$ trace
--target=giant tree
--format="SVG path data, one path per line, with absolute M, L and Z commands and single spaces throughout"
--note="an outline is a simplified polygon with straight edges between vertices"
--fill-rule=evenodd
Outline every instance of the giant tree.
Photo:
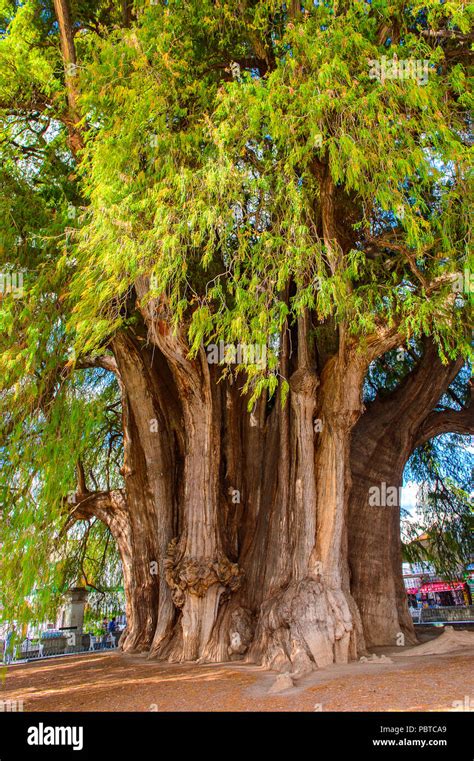
M 7 174 L 36 243 L 35 278 L 27 281 L 23 300 L 5 299 L 4 400 L 14 409 L 7 434 L 9 455 L 32 431 L 55 451 L 61 441 L 69 467 L 62 480 L 78 475 L 72 512 L 74 518 L 96 516 L 108 526 L 121 553 L 127 597 L 128 626 L 121 646 L 164 658 L 220 660 L 245 654 L 270 666 L 298 671 L 353 657 L 363 646 L 363 627 L 357 604 L 358 577 L 347 546 L 356 546 L 361 517 L 349 506 L 352 480 L 361 506 L 360 483 L 386 474 L 366 460 L 390 414 L 375 401 L 365 413 L 362 389 L 370 366 L 385 353 L 412 340 L 429 340 L 436 371 L 415 414 L 425 421 L 469 350 L 466 327 L 468 297 L 458 275 L 468 270 L 467 95 L 465 61 L 468 32 L 464 5 L 347 2 L 306 7 L 278 2 L 170 2 L 99 7 L 58 1 L 7 6 L 14 16 L 2 42 L 1 60 L 6 82 L 0 100 L 6 130 Z M 105 394 L 101 372 L 120 399 L 123 460 L 118 483 L 92 484 L 83 467 L 84 453 L 67 445 L 62 411 L 83 373 Z M 37 496 L 35 456 L 31 450 L 15 469 L 23 500 Z M 404 456 L 417 444 L 409 411 L 399 425 L 406 430 Z M 392 55 L 392 75 L 374 77 L 374 62 Z M 424 76 L 413 66 L 395 79 L 393 60 L 421 62 Z M 58 516 L 69 506 L 59 479 L 55 502 Z M 32 224 L 26 211 L 28 194 L 41 202 Z M 5 261 L 19 267 L 18 250 L 8 247 Z M 15 52 L 37 64 L 34 70 L 16 64 Z M 397 457 L 392 474 L 405 464 Z

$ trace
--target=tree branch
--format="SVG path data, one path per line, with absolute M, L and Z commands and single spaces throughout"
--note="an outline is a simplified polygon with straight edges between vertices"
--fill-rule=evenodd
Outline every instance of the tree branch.
M 461 410 L 449 409 L 439 412 L 432 412 L 424 421 L 418 430 L 416 442 L 417 447 L 434 437 L 446 433 L 456 433 L 468 435 L 474 434 L 474 387 L 473 378 L 470 381 L 470 402 L 467 407 L 462 408 Z
M 80 131 L 77 125 L 80 120 L 80 112 L 78 103 L 79 99 L 79 93 L 76 68 L 77 64 L 73 28 L 68 0 L 53 0 L 55 12 L 58 22 L 60 34 L 60 43 L 64 66 L 67 97 L 69 107 L 67 116 L 65 120 L 67 126 L 69 130 L 70 144 L 71 149 L 76 157 L 78 151 L 84 147 L 84 142 Z
M 115 358 L 111 355 L 99 355 L 92 357 L 86 357 L 79 360 L 75 366 L 78 369 L 82 369 L 101 368 L 113 373 L 118 377 L 119 373 L 118 367 Z
M 102 521 L 110 528 L 113 521 L 117 514 L 126 511 L 127 507 L 126 496 L 124 490 L 116 489 L 118 490 L 96 492 L 76 493 L 74 496 L 74 501 L 71 505 L 66 523 L 61 533 L 64 533 L 76 522 L 80 520 L 88 520 L 95 517 Z

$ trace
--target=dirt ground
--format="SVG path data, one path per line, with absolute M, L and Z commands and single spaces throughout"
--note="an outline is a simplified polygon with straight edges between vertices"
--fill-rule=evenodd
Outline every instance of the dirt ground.
M 277 676 L 254 666 L 236 663 L 214 665 L 166 664 L 151 661 L 142 656 L 131 656 L 116 651 L 72 656 L 11 666 L 0 690 L 0 700 L 23 700 L 25 711 L 268 711 L 446 711 L 474 709 L 474 651 L 443 655 L 402 656 L 399 650 L 391 663 L 372 664 L 355 662 L 347 665 L 335 665 L 315 672 L 299 681 L 295 687 L 279 694 L 267 694 Z M 394 655 L 394 649 L 383 649 L 388 656 Z

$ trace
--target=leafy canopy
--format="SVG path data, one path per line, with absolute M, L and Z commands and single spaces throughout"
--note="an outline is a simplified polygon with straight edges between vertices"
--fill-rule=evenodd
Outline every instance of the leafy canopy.
M 75 487 L 75 468 L 79 457 L 100 488 L 121 485 L 116 382 L 99 371 L 79 371 L 81 356 L 106 351 L 109 339 L 123 324 L 133 325 L 137 303 L 134 285 L 139 275 L 150 277 L 150 297 L 159 297 L 164 316 L 187 331 L 191 353 L 210 340 L 269 344 L 269 366 L 246 368 L 255 393 L 279 385 L 278 333 L 309 307 L 318 324 L 344 324 L 359 344 L 382 324 L 396 325 L 407 338 L 430 332 L 447 354 L 470 351 L 465 339 L 468 300 L 464 292 L 454 297 L 449 275 L 469 268 L 468 114 L 471 100 L 464 42 L 471 20 L 466 3 L 359 1 L 307 3 L 302 13 L 295 3 L 198 0 L 136 3 L 131 23 L 123 24 L 121 2 L 71 2 L 84 150 L 77 155 L 71 149 L 66 81 L 52 1 L 0 1 L 0 263 L 2 273 L 23 273 L 23 293 L 0 294 L 2 580 L 0 605 L 21 617 L 33 606 L 47 605 L 48 588 L 61 588 L 69 572 L 61 541 L 65 495 Z M 371 79 L 371 62 L 384 56 L 428 61 L 429 78 L 425 86 L 413 79 Z M 333 189 L 333 229 L 324 228 L 322 209 L 326 187 Z

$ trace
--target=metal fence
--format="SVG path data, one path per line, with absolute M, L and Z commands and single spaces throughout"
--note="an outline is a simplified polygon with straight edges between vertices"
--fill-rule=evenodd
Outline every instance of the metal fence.
M 26 638 L 20 643 L 13 646 L 10 651 L 5 652 L 5 646 L 3 642 L 0 650 L 4 663 L 11 663 L 49 658 L 54 657 L 113 649 L 117 648 L 121 632 L 111 633 L 106 635 L 96 636 L 89 634 L 78 635 L 74 632 L 69 632 L 65 635 L 32 639 Z
M 429 608 L 416 609 L 410 608 L 410 612 L 415 623 L 474 623 L 474 605 L 469 606 L 457 606 Z

